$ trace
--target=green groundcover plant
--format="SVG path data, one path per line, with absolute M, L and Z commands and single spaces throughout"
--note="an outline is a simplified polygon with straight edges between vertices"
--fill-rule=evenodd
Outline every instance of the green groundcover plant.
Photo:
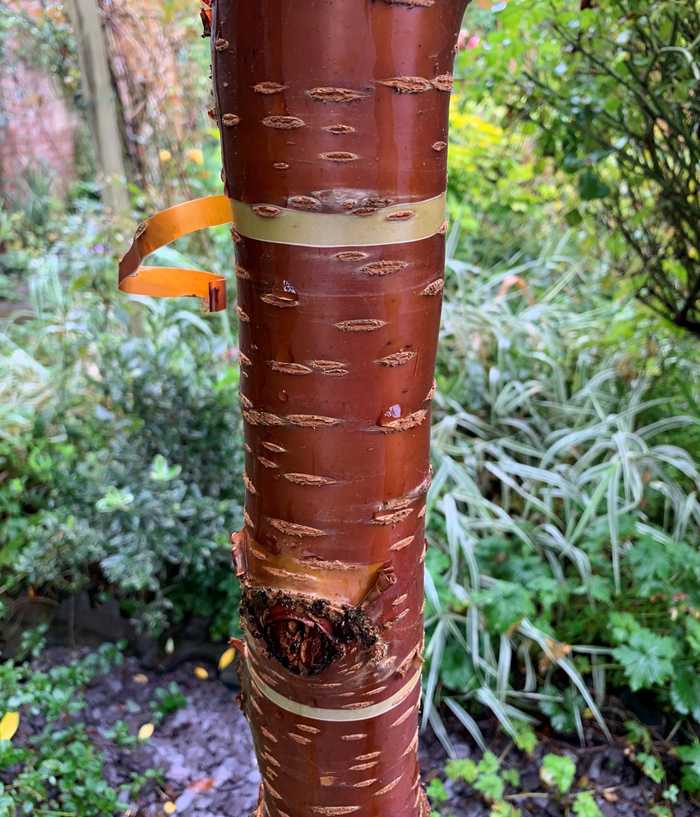
M 427 791 L 433 807 L 432 817 L 449 817 L 450 809 L 445 804 L 451 799 L 460 798 L 463 794 L 482 800 L 489 809 L 489 817 L 523 817 L 521 805 L 528 804 L 543 812 L 550 803 L 571 817 L 603 817 L 602 804 L 617 802 L 616 787 L 594 786 L 577 769 L 577 761 L 569 754 L 554 752 L 543 753 L 536 758 L 539 774 L 540 786 L 538 790 L 523 790 L 520 773 L 517 768 L 520 758 L 509 757 L 507 765 L 504 761 L 505 751 L 500 757 L 486 750 L 478 761 L 471 758 L 455 758 L 448 761 L 444 771 L 444 779 L 437 775 L 430 780 Z M 649 817 L 673 817 L 673 806 L 679 800 L 680 788 L 668 781 L 665 767 L 657 755 L 640 752 L 635 757 L 643 774 L 648 778 L 647 804 Z M 682 764 L 681 773 L 682 785 L 691 792 L 697 791 L 693 764 L 697 762 L 698 746 L 682 746 L 676 753 Z M 635 740 L 631 738 L 629 748 L 633 750 Z M 532 754 L 535 745 L 528 748 L 527 754 Z M 519 749 L 523 750 L 523 745 L 516 740 Z
M 124 813 L 130 800 L 148 782 L 160 778 L 155 770 L 133 775 L 131 781 L 117 790 L 108 784 L 104 775 L 105 758 L 92 742 L 79 716 L 85 705 L 83 694 L 86 684 L 112 670 L 123 661 L 123 653 L 118 645 L 106 645 L 96 651 L 62 665 L 43 670 L 10 661 L 0 664 L 0 687 L 3 711 L 0 717 L 0 817 L 17 817 L 34 814 L 70 814 L 76 817 L 100 817 Z M 5 732 L 10 718 L 14 718 L 18 728 Z M 120 744 L 133 746 L 138 738 Z M 119 729 L 111 737 L 117 741 Z

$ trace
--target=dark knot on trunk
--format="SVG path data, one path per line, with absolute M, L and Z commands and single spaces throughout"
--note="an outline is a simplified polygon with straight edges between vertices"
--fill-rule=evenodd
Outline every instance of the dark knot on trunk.
M 382 643 L 379 638 L 377 627 L 361 609 L 349 606 L 337 607 L 326 600 L 264 588 L 245 588 L 241 605 L 241 620 L 252 636 L 263 643 L 269 654 L 291 673 L 302 676 L 316 675 L 344 656 L 347 650 L 353 646 L 362 651 L 371 651 L 371 659 L 383 655 Z

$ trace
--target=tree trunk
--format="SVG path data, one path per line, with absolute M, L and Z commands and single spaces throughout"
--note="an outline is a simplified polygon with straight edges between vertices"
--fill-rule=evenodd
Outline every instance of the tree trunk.
M 100 10 L 96 0 L 71 0 L 67 6 L 75 34 L 80 63 L 83 92 L 89 113 L 90 128 L 93 135 L 96 161 L 104 187 L 104 201 L 116 214 L 127 215 L 129 211 L 129 201 L 125 185 L 126 181 L 120 120 L 113 86 Z
M 452 63 L 465 0 L 214 0 L 212 26 L 213 73 L 226 188 L 234 213 L 241 356 L 241 399 L 245 423 L 246 475 L 245 525 L 232 539 L 236 570 L 242 585 L 242 702 L 252 729 L 263 781 L 257 814 L 261 817 L 426 817 L 430 811 L 421 786 L 417 757 L 423 614 L 424 509 L 429 481 L 430 406 L 443 283 L 447 129 Z

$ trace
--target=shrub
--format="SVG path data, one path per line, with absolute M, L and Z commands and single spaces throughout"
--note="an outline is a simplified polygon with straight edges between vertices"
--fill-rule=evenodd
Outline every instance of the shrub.
M 136 307 L 114 291 L 115 259 L 107 247 L 117 247 L 124 239 L 102 232 L 90 210 L 66 221 L 64 233 L 51 254 L 37 262 L 32 296 L 35 313 L 21 322 L 10 323 L 0 339 L 3 388 L 8 396 L 0 439 L 0 468 L 6 476 L 0 488 L 0 557 L 4 576 L 1 591 L 15 596 L 27 590 L 56 599 L 86 586 L 94 598 L 108 592 L 121 600 L 124 609 L 142 629 L 157 633 L 172 623 L 194 615 L 211 619 L 217 637 L 228 633 L 233 615 L 235 583 L 230 571 L 228 535 L 239 522 L 242 491 L 239 482 L 242 454 L 236 396 L 235 343 L 225 322 L 206 321 L 183 304 L 145 299 Z
M 489 36 L 470 80 L 483 84 L 507 110 L 507 118 L 534 126 L 540 156 L 549 157 L 576 182 L 583 207 L 569 210 L 569 223 L 579 223 L 586 211 L 595 215 L 617 252 L 617 265 L 623 281 L 634 289 L 643 302 L 679 326 L 700 336 L 700 236 L 697 227 L 700 210 L 696 172 L 700 157 L 697 92 L 700 69 L 697 34 L 700 24 L 699 0 L 601 0 L 580 11 L 579 4 L 530 1 L 508 4 L 498 17 L 498 27 Z

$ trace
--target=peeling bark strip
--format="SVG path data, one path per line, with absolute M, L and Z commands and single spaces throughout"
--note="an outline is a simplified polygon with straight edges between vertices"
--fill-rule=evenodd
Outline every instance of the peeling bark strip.
M 422 656 L 424 521 L 429 455 L 429 410 L 443 285 L 447 128 L 453 57 L 465 0 L 212 0 L 212 57 L 217 121 L 221 132 L 225 187 L 233 212 L 237 278 L 246 461 L 244 527 L 232 540 L 232 556 L 241 585 L 241 620 L 246 642 L 239 650 L 242 705 L 250 722 L 263 783 L 255 817 L 429 817 L 429 806 L 420 785 L 416 730 Z M 400 54 L 386 50 L 389 42 L 401 42 Z

